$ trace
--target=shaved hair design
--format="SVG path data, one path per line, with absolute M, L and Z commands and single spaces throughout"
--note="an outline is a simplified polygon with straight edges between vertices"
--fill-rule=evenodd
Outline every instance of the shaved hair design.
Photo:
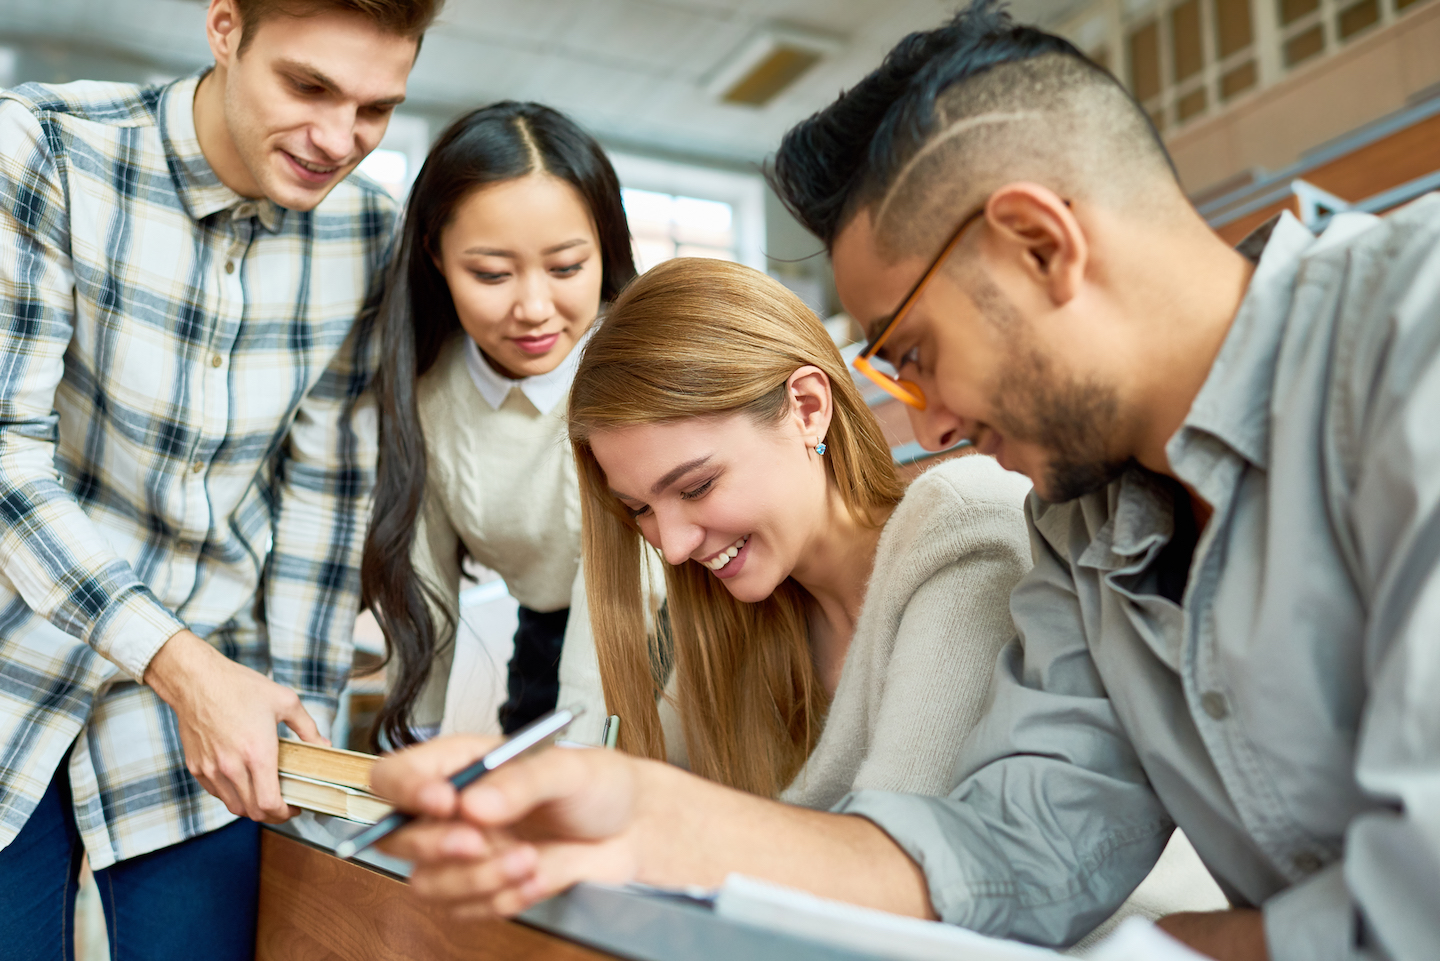
M 1150 119 L 1121 85 L 1062 38 L 1014 23 L 995 0 L 978 0 L 940 28 L 906 37 L 876 70 L 829 107 L 786 133 L 769 174 L 773 187 L 795 216 L 830 247 L 840 229 L 862 209 L 870 210 L 880 251 L 888 257 L 933 253 L 957 223 L 1004 183 L 1030 181 L 1050 188 L 1063 197 L 1160 217 L 1186 203 L 1168 156 Z

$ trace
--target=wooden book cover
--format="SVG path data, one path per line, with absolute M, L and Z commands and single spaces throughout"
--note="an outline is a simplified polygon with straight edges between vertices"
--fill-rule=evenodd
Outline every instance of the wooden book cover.
M 391 805 L 382 799 L 362 791 L 340 785 L 282 772 L 280 778 L 282 798 L 291 805 L 324 814 L 331 815 L 366 824 L 373 824 L 391 812 Z
M 349 787 L 368 792 L 370 771 L 378 758 L 372 755 L 330 747 L 309 744 L 281 737 L 279 741 L 279 772 Z

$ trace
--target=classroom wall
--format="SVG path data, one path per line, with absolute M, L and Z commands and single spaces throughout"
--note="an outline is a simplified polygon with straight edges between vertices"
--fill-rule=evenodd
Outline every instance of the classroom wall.
M 1301 68 L 1274 85 L 1239 100 L 1217 116 L 1195 122 L 1166 139 L 1185 188 L 1193 196 L 1257 167 L 1273 171 L 1298 161 L 1305 152 L 1434 92 L 1440 81 L 1440 3 L 1420 7 L 1402 19 L 1305 68 Z

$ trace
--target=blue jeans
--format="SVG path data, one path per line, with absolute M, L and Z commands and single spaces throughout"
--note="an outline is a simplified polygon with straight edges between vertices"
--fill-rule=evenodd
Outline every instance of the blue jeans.
M 209 961 L 253 961 L 259 870 L 259 825 L 243 818 L 219 830 L 149 854 L 122 861 L 95 873 L 105 916 L 112 961 L 165 961 L 203 957 Z M 43 798 L 15 840 L 0 852 L 0 956 L 17 961 L 72 961 L 74 954 L 74 910 L 83 846 L 74 822 L 66 760 L 60 766 Z

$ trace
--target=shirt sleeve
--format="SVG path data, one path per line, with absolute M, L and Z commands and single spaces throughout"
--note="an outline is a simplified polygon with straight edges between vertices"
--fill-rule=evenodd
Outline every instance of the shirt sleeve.
M 864 816 L 886 831 L 924 870 L 933 907 L 941 919 L 987 934 L 1055 946 L 1070 945 L 1111 915 L 1156 863 L 1173 828 L 1120 725 L 1092 661 L 1070 571 L 1034 528 L 1034 498 L 1026 506 L 1035 567 L 1016 587 L 1010 606 L 1019 637 L 1001 650 L 993 680 L 991 705 L 962 747 L 957 764 L 957 786 L 947 797 L 933 798 L 872 791 L 855 792 L 837 805 L 837 811 Z
M 1354 374 L 1336 394 L 1352 414 L 1354 444 L 1339 457 L 1353 464 L 1346 507 L 1357 576 L 1370 598 L 1364 647 L 1368 692 L 1360 717 L 1355 777 L 1377 806 L 1350 822 L 1343 859 L 1264 905 L 1272 961 L 1349 959 L 1370 951 L 1393 958 L 1432 958 L 1440 941 L 1440 696 L 1440 468 L 1440 434 L 1434 429 L 1440 398 L 1440 224 L 1434 216 L 1440 202 L 1432 197 L 1388 217 L 1389 230 L 1366 256 L 1352 257 L 1355 341 L 1341 358 Z
M 64 355 L 73 334 L 74 282 L 69 254 L 69 227 L 60 170 L 41 125 L 22 102 L 0 96 L 0 571 L 31 609 L 64 632 L 88 644 L 138 682 L 155 652 L 185 625 L 154 596 L 98 530 L 60 480 L 53 460 L 60 427 L 53 400 L 64 372 Z
M 377 442 L 374 402 L 367 389 L 375 367 L 375 328 L 362 317 L 300 406 L 276 468 L 273 540 L 263 588 L 265 619 L 274 680 L 296 691 L 322 732 L 328 731 L 353 658 L 353 629 L 359 601 L 359 567 L 374 480 Z

